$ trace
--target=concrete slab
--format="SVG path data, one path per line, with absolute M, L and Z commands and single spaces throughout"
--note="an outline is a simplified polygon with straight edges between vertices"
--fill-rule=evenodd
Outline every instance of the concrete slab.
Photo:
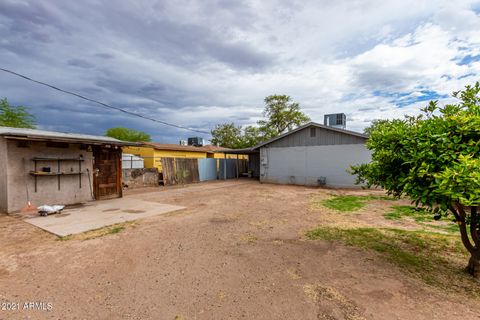
M 147 201 L 131 198 L 122 198 L 118 199 L 108 200 L 90 202 L 77 208 L 67 208 L 60 214 L 56 214 L 45 217 L 39 216 L 25 219 L 24 221 L 59 236 L 66 236 L 100 228 L 118 223 L 135 220 L 184 209 L 184 207 Z

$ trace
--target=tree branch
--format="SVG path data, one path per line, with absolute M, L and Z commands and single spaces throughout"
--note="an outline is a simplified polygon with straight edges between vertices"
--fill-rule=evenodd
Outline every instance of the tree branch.
M 478 234 L 478 230 L 477 225 L 478 227 L 477 218 L 477 207 L 475 206 L 471 206 L 471 213 L 470 230 L 471 236 L 473 241 L 474 241 L 475 247 L 477 250 L 480 246 L 480 240 Z

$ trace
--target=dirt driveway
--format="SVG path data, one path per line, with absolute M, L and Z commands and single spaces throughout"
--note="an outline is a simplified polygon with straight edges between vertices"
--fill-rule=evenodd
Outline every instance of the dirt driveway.
M 331 223 L 322 210 L 310 210 L 311 197 L 327 197 L 331 191 L 294 186 L 262 185 L 255 181 L 241 180 L 201 184 L 161 191 L 153 189 L 132 192 L 126 197 L 184 206 L 188 208 L 171 214 L 151 217 L 123 226 L 121 231 L 90 237 L 75 237 L 62 240 L 12 217 L 0 216 L 0 301 L 18 303 L 21 310 L 26 302 L 37 302 L 36 308 L 51 310 L 0 311 L 0 319 L 155 319 L 432 319 L 478 319 L 480 312 L 479 301 L 431 287 L 409 276 L 374 253 L 335 242 L 306 240 L 303 232 L 318 225 Z M 358 191 L 341 191 L 347 193 L 358 193 Z

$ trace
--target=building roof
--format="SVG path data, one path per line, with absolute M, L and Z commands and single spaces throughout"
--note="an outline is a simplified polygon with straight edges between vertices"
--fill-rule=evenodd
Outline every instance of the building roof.
M 125 145 L 136 145 L 136 143 L 121 141 L 110 137 L 72 133 L 67 133 L 23 128 L 1 127 L 0 125 L 0 136 L 13 139 L 32 140 L 49 141 L 70 142 L 81 143 L 102 144 Z
M 256 146 L 252 147 L 252 149 L 256 149 L 264 146 L 281 139 L 287 136 L 304 129 L 312 126 L 328 130 L 358 137 L 366 139 L 368 139 L 368 135 L 356 132 L 328 126 L 313 122 L 309 122 L 309 123 L 287 132 L 283 134 L 266 141 L 256 145 Z
M 157 150 L 161 150 L 182 151 L 199 152 L 212 153 L 217 152 L 220 150 L 231 150 L 226 148 L 218 147 L 213 145 L 199 146 L 200 147 L 194 146 L 189 146 L 173 144 L 164 144 L 152 142 L 144 142 L 141 146 L 151 147 Z
M 239 149 L 228 149 L 224 148 L 224 151 L 228 153 L 233 153 L 237 154 L 244 153 L 246 154 L 251 153 L 255 153 L 260 148 L 273 142 L 281 139 L 287 136 L 304 129 L 312 126 L 324 129 L 342 133 L 362 138 L 368 139 L 368 135 L 356 132 L 328 126 L 313 122 L 310 122 L 302 126 L 296 128 L 283 134 L 249 148 Z M 222 152 L 220 150 L 216 152 Z

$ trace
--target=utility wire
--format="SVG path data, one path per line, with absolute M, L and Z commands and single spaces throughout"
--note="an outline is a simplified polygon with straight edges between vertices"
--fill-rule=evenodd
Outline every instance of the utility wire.
M 0 68 L 0 70 L 33 82 L 67 94 L 69 94 L 77 97 L 100 105 L 106 108 L 113 109 L 121 112 L 126 114 L 138 117 L 155 122 L 165 125 L 185 130 L 206 134 L 211 134 L 208 132 L 204 131 L 190 128 L 175 124 L 170 123 L 140 114 L 117 107 L 113 106 L 107 104 L 84 96 L 73 92 L 62 89 L 44 82 L 33 79 L 29 77 L 7 69 Z

